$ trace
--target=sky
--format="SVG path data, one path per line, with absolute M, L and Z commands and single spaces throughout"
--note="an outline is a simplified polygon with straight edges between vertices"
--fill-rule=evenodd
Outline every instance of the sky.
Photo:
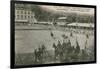
M 85 14 L 93 15 L 94 13 L 94 8 L 90 8 L 78 7 L 73 7 L 65 6 L 67 7 L 63 6 L 51 6 L 44 5 L 40 6 L 41 8 L 47 11 L 55 13 L 61 13 L 59 12 L 68 13 L 72 13 Z

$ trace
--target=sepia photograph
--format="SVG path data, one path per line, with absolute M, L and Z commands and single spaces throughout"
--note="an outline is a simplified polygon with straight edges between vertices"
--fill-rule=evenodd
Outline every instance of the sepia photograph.
M 15 33 L 14 38 L 15 43 L 14 48 L 14 52 L 15 56 L 14 60 L 15 62 L 15 66 L 31 65 L 36 66 L 34 65 L 49 64 L 54 64 L 65 63 L 69 64 L 72 63 L 89 62 L 96 61 L 96 59 L 95 54 L 96 56 L 95 47 L 96 49 L 95 42 L 95 30 L 96 32 L 95 25 L 95 18 L 96 14 L 95 13 L 96 11 L 94 7 L 79 6 L 67 5 L 55 5 L 39 4 L 32 2 L 34 3 L 16 3 L 15 1 L 14 6 L 14 35 Z

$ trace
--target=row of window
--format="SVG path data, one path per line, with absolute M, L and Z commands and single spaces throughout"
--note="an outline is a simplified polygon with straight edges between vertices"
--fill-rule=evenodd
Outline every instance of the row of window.
M 29 15 L 33 13 L 30 11 L 16 11 L 17 14 L 28 14 Z
M 16 15 L 16 19 L 26 19 L 30 18 L 33 19 L 34 17 L 35 16 L 31 16 L 21 15 Z

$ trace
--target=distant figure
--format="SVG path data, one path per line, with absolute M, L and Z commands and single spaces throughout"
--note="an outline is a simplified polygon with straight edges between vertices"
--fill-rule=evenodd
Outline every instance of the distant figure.
M 76 39 L 76 53 L 80 53 L 80 47 L 78 41 Z
M 71 31 L 70 36 L 73 37 L 73 33 Z
M 86 38 L 89 38 L 89 36 L 90 35 L 86 34 Z
M 56 26 L 57 24 L 56 20 L 55 22 L 54 20 L 53 25 Z
M 54 35 L 51 31 L 51 37 L 54 37 Z
M 58 50 L 56 45 L 54 44 L 56 43 L 53 43 L 53 47 L 55 50 L 54 49 L 55 55 L 54 59 L 56 60 L 58 56 Z
M 37 57 L 38 59 L 37 54 L 37 49 L 34 50 L 35 59 L 35 63 L 37 63 Z

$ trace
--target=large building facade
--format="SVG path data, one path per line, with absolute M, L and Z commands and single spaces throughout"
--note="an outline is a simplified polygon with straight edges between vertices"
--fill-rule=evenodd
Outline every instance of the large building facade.
M 23 24 L 29 24 L 37 22 L 36 17 L 35 19 L 35 14 L 32 10 L 31 5 L 28 5 L 24 4 L 26 5 L 22 4 L 15 4 L 15 23 L 20 24 L 20 23 Z

